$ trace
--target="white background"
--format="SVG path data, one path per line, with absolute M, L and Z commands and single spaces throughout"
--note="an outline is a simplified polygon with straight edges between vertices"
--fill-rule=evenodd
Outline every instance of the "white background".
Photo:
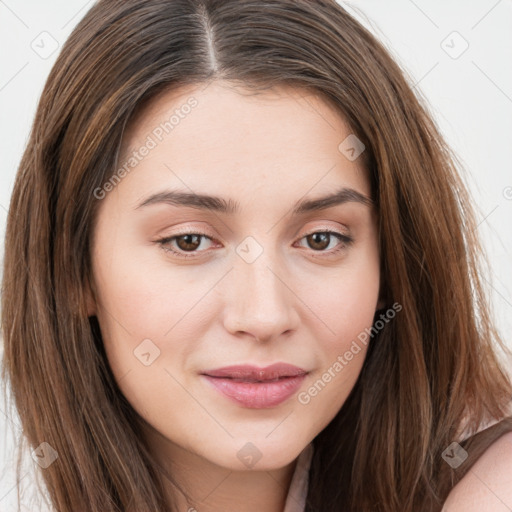
M 383 41 L 408 74 L 412 85 L 427 98 L 431 111 L 447 140 L 464 165 L 463 175 L 473 195 L 478 211 L 478 231 L 485 243 L 492 269 L 492 276 L 487 276 L 499 329 L 508 345 L 512 348 L 512 174 L 512 0 L 433 1 L 421 0 L 362 0 L 341 3 L 366 26 Z M 74 27 L 93 3 L 82 0 L 56 0 L 41 2 L 34 0 L 0 0 L 0 262 L 3 257 L 3 241 L 6 217 L 17 166 L 28 137 L 39 96 L 59 50 L 50 55 L 38 54 L 64 42 Z M 16 430 L 16 418 L 1 402 L 0 410 L 0 511 L 15 510 L 12 431 Z M 33 475 L 23 472 L 25 482 L 30 483 Z M 27 499 L 21 502 L 32 510 Z

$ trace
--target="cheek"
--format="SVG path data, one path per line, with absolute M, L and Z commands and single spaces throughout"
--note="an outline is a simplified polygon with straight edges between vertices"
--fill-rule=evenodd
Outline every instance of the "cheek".
M 212 318 L 211 310 L 214 305 L 206 295 L 223 274 L 219 271 L 201 270 L 192 266 L 174 267 L 144 248 L 121 251 L 114 243 L 108 252 L 98 253 L 94 262 L 95 278 L 99 292 L 98 318 L 109 364 L 121 390 L 140 414 L 147 417 L 147 411 L 164 399 L 170 420 L 177 405 L 190 402 L 190 397 L 179 385 L 183 380 L 180 376 L 187 367 L 191 354 L 197 352 L 208 320 Z M 105 258 L 104 254 L 110 254 L 111 258 Z
M 320 363 L 316 371 L 309 376 L 306 386 L 297 394 L 297 401 L 302 412 L 303 417 L 312 423 L 311 427 L 313 431 L 320 431 L 332 420 L 342 407 L 358 379 L 367 353 L 374 313 L 374 301 L 363 301 L 356 303 L 350 303 L 349 307 L 338 309 L 338 316 L 332 311 L 330 325 L 336 335 L 330 333 L 316 338 L 316 350 L 320 355 Z
M 316 434 L 328 425 L 342 407 L 358 379 L 366 355 L 367 345 L 356 342 L 340 343 L 337 350 L 333 351 L 327 358 L 324 366 L 312 375 L 307 384 L 297 395 L 298 409 L 297 414 L 307 422 L 311 423 L 310 430 Z
M 169 331 L 184 318 L 194 305 L 208 290 L 208 276 L 200 276 L 190 267 L 178 268 L 163 264 L 161 258 L 149 257 L 147 249 L 138 250 L 132 249 L 127 256 L 113 250 L 111 260 L 107 263 L 99 257 L 95 269 L 95 276 L 100 290 L 99 301 L 103 310 L 103 325 L 109 326 L 124 337 L 131 337 L 134 341 L 149 337 L 162 340 Z
M 194 283 L 175 272 L 165 272 L 148 262 L 144 262 L 144 255 L 138 259 L 135 250 L 130 257 L 122 258 L 114 253 L 108 265 L 99 260 L 94 274 L 100 288 L 98 316 L 108 362 L 121 391 L 136 411 L 147 420 L 157 417 L 165 424 L 172 423 L 173 416 L 180 405 L 190 401 L 190 397 L 179 384 L 182 380 L 176 369 L 186 365 L 187 354 L 194 350 L 196 343 L 188 341 L 185 345 L 184 340 L 195 340 L 194 332 L 187 333 L 187 329 L 197 329 L 197 323 L 190 323 L 187 314 L 204 291 L 204 281 Z
M 321 363 L 319 369 L 311 375 L 308 384 L 297 397 L 298 402 L 304 409 L 303 413 L 314 421 L 316 429 L 322 429 L 339 411 L 357 381 L 366 356 L 379 293 L 379 273 L 378 258 L 372 253 L 366 258 L 361 258 L 359 265 L 350 267 L 350 271 L 341 272 L 338 278 L 325 281 L 322 287 L 314 286 L 309 291 L 310 303 L 318 317 L 316 332 L 317 353 L 321 354 Z
M 380 286 L 379 263 L 377 251 L 370 250 L 359 254 L 348 262 L 330 275 L 319 280 L 310 280 L 310 285 L 304 289 L 304 297 L 307 297 L 307 304 L 316 315 L 319 325 L 323 325 L 322 348 L 332 355 L 333 351 L 342 350 L 347 344 L 372 323 L 377 306 Z

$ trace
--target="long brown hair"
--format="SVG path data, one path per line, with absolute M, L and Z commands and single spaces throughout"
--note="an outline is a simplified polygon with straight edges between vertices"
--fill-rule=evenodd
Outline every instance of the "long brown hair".
M 507 416 L 512 385 L 497 355 L 497 347 L 506 350 L 493 325 L 480 275 L 482 258 L 469 197 L 457 172 L 456 160 L 445 144 L 422 99 L 415 95 L 403 73 L 381 44 L 334 0 L 100 0 L 88 11 L 64 45 L 43 90 L 28 143 L 17 173 L 6 230 L 2 314 L 5 348 L 3 376 L 8 379 L 27 441 L 33 449 L 45 441 L 58 452 L 58 459 L 42 472 L 54 508 L 60 512 L 103 512 L 168 510 L 154 461 L 140 434 L 137 415 L 119 390 L 106 360 L 97 319 L 87 317 L 85 285 L 93 285 L 90 250 L 98 203 L 94 193 L 116 170 L 124 130 L 135 111 L 158 93 L 178 86 L 224 79 L 256 91 L 283 84 L 316 92 L 342 115 L 366 148 L 364 156 L 378 210 L 384 300 L 388 305 L 398 302 L 403 310 L 372 338 L 360 376 L 348 399 L 330 424 L 315 438 L 306 511 L 438 511 L 451 488 L 492 441 L 512 426 L 508 420 L 490 435 L 472 434 Z M 472 456 L 455 472 L 440 455 L 457 439 Z

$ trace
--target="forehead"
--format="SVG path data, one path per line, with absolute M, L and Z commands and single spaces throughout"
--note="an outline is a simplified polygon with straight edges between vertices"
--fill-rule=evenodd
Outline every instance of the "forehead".
M 263 186 L 300 187 L 304 192 L 318 183 L 319 188 L 327 189 L 334 185 L 345 184 L 359 188 L 362 193 L 369 194 L 369 185 L 362 158 L 350 160 L 343 151 L 343 142 L 354 136 L 350 127 L 344 120 L 339 111 L 319 96 L 303 89 L 281 86 L 256 93 L 226 82 L 192 85 L 162 92 L 140 107 L 131 120 L 124 135 L 119 162 L 120 166 L 145 145 L 151 146 L 150 150 L 137 164 L 129 178 L 135 188 L 158 176 L 162 179 L 182 177 L 188 182 L 181 184 L 201 188 L 205 182 L 221 191 L 226 185 L 255 190 Z

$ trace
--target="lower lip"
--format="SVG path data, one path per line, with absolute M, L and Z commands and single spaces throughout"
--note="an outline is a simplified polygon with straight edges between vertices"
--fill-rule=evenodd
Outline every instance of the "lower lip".
M 276 381 L 258 382 L 243 382 L 227 378 L 213 377 L 207 375 L 203 375 L 214 387 L 228 398 L 241 405 L 248 408 L 259 409 L 274 407 L 285 401 L 298 391 L 306 375 L 306 373 L 298 376 L 283 378 Z

